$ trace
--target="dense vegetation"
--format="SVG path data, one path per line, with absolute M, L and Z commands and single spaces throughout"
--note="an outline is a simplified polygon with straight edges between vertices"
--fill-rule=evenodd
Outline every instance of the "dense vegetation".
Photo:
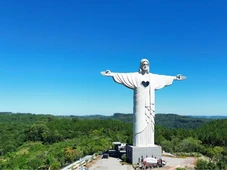
M 85 155 L 104 151 L 110 148 L 112 142 L 114 141 L 131 142 L 132 136 L 132 132 L 131 134 L 132 127 L 128 124 L 118 120 L 83 119 L 67 117 L 57 117 L 49 115 L 19 114 L 2 113 L 0 115 L 0 169 L 49 169 L 59 169 L 60 167 L 72 162 Z
M 32 114 L 22 114 L 0 113 L 0 169 L 57 169 L 70 163 L 85 155 L 102 152 L 110 148 L 112 141 L 118 141 L 132 143 L 132 114 L 115 114 L 112 116 L 89 116 L 85 117 L 69 116 L 38 115 Z M 223 119 L 217 120 L 210 120 L 199 118 L 195 118 L 170 114 L 156 114 L 155 139 L 155 143 L 161 145 L 164 151 L 182 155 L 192 154 L 197 155 L 203 154 L 209 157 L 209 161 L 204 160 L 198 161 L 197 169 L 208 169 L 212 168 L 223 169 L 227 168 L 227 140 L 227 120 Z

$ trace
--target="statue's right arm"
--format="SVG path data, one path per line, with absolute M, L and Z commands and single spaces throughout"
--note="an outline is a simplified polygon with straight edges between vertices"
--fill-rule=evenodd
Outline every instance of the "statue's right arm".
M 110 70 L 105 70 L 107 71 L 103 71 L 100 73 L 104 76 L 113 76 L 113 72 L 112 74 Z
M 103 71 L 100 73 L 104 76 L 107 76 L 112 77 L 114 81 L 120 84 L 122 84 L 131 89 L 132 89 L 136 88 L 136 78 L 134 74 L 135 73 L 113 73 L 109 70 L 105 70 L 107 71 Z

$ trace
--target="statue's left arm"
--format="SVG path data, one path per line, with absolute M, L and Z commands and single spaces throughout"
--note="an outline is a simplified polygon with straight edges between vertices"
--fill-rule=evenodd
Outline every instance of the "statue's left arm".
M 153 79 L 155 86 L 156 91 L 158 89 L 159 89 L 163 88 L 172 84 L 174 80 L 185 80 L 186 78 L 186 77 L 181 75 L 181 74 L 176 75 L 178 76 L 174 76 L 160 75 L 155 74 L 153 75 L 154 77 L 154 81 Z

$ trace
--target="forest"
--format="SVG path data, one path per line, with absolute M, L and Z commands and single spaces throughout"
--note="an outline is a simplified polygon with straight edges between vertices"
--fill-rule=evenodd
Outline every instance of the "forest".
M 109 149 L 114 141 L 119 141 L 125 143 L 132 143 L 132 114 L 125 114 L 117 113 L 112 116 L 103 116 L 99 115 L 93 116 L 65 116 L 39 115 L 28 113 L 8 113 L 2 112 L 0 115 L 0 169 L 59 169 L 80 158 L 86 155 L 95 153 L 99 154 Z M 181 116 L 174 114 L 156 114 L 155 123 L 155 143 L 162 146 L 163 150 L 179 156 L 196 156 L 198 157 L 205 156 L 209 159 L 202 159 L 197 162 L 196 169 L 227 169 L 227 119 L 216 119 L 196 118 L 188 116 Z

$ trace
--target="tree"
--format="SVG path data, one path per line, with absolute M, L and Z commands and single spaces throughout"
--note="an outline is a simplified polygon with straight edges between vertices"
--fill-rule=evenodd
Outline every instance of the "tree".
M 55 162 L 50 165 L 50 170 L 56 170 L 60 169 L 61 165 L 59 162 Z
M 33 125 L 32 125 L 28 132 L 28 140 L 35 141 L 45 141 L 47 139 L 49 128 L 44 124 L 35 124 Z
M 200 159 L 199 159 L 196 164 L 196 165 L 195 169 L 198 170 L 207 170 L 207 168 L 208 162 L 206 160 Z
M 64 153 L 66 162 L 70 163 L 79 158 L 79 154 L 77 150 L 75 149 L 71 149 L 73 148 L 69 147 L 67 148 L 66 148 Z
M 202 142 L 200 140 L 194 139 L 191 137 L 185 139 L 180 143 L 180 147 L 179 147 L 182 152 L 199 152 L 202 145 L 201 144 Z

